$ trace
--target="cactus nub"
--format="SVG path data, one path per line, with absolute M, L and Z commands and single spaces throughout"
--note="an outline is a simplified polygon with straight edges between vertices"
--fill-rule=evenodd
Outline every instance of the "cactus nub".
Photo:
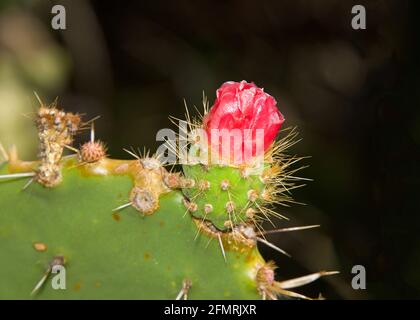
M 58 109 L 56 101 L 53 105 L 47 107 L 40 101 L 41 105 L 38 112 L 36 119 L 40 144 L 40 150 L 39 154 L 40 162 L 35 180 L 46 187 L 54 187 L 61 183 L 62 179 L 61 168 L 60 162 L 65 147 L 72 144 L 74 135 L 76 134 L 81 124 L 81 119 L 79 115 L 71 113 L 67 113 Z
M 131 192 L 130 199 L 132 204 L 137 210 L 146 215 L 149 214 L 153 213 L 158 207 L 158 197 L 150 191 L 146 189 L 143 189 L 138 187 L 134 187 Z
M 106 157 L 106 148 L 105 146 L 102 142 L 98 141 L 89 141 L 82 145 L 80 149 L 80 161 L 82 162 L 89 163 L 96 162 Z

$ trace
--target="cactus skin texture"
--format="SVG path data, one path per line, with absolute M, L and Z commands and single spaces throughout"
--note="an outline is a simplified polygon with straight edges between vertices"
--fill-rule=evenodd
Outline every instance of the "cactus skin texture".
M 251 175 L 248 177 L 242 177 L 242 171 L 238 168 L 214 166 L 206 167 L 199 165 L 184 165 L 184 175 L 196 182 L 194 186 L 183 190 L 188 199 L 192 199 L 191 203 L 197 206 L 196 211 L 194 205 L 191 211 L 192 216 L 199 218 L 209 218 L 216 227 L 221 230 L 225 230 L 232 227 L 231 222 L 234 224 L 238 222 L 248 220 L 251 211 L 256 209 L 256 205 L 251 204 L 257 200 L 264 188 L 264 184 L 260 181 L 260 177 L 256 175 Z
M 282 188 L 293 187 L 294 182 L 287 179 L 287 167 L 296 160 L 281 154 L 291 141 L 289 136 L 270 148 L 266 153 L 264 168 L 260 174 L 248 175 L 248 168 L 225 165 L 183 164 L 184 174 L 167 171 L 156 157 L 133 155 L 135 160 L 119 160 L 107 158 L 103 143 L 95 140 L 93 128 L 91 139 L 78 149 L 71 147 L 72 138 L 82 127 L 93 126 L 93 122 L 83 123 L 79 116 L 59 110 L 56 104 L 45 106 L 42 102 L 36 120 L 41 145 L 39 159 L 31 162 L 19 160 L 16 149 L 12 148 L 4 156 L 6 160 L 0 167 L 0 299 L 235 299 L 276 299 L 284 297 L 308 298 L 288 290 L 335 272 L 321 272 L 282 282 L 275 281 L 274 273 L 275 265 L 262 259 L 257 247 L 257 241 L 265 241 L 259 227 L 260 220 L 270 213 L 269 204 L 289 200 Z M 66 290 L 52 289 L 51 282 L 53 277 L 52 266 L 58 264 L 65 267 Z M 64 147 L 73 150 L 76 154 L 63 157 Z
M 43 274 L 48 263 L 57 255 L 63 255 L 66 260 L 67 290 L 54 290 L 48 282 L 35 297 L 45 299 L 175 299 L 182 286 L 183 279 L 190 279 L 193 284 L 188 297 L 194 299 L 221 299 L 225 298 L 256 299 L 259 295 L 252 277 L 256 270 L 256 266 L 265 263 L 255 247 L 240 253 L 233 251 L 226 252 L 229 263 L 224 262 L 217 240 L 210 241 L 208 236 L 201 234 L 194 240 L 197 234 L 197 226 L 188 215 L 184 217 L 183 195 L 178 191 L 170 191 L 159 198 L 159 209 L 150 216 L 142 216 L 133 206 L 112 214 L 112 209 L 126 201 L 132 187 L 132 177 L 126 173 L 102 172 L 103 166 L 93 164 L 88 171 L 85 167 L 74 168 L 74 160 L 68 160 L 63 169 L 63 184 L 50 190 L 36 183 L 22 191 L 25 181 L 15 180 L 1 182 L 0 189 L 1 206 L 0 247 L 2 262 L 0 269 L 0 299 L 30 299 L 30 293 Z M 33 246 L 40 243 L 47 245 L 46 251 L 37 251 Z M 1 173 L 10 172 L 10 166 L 3 165 Z M 115 161 L 120 165 L 135 163 Z

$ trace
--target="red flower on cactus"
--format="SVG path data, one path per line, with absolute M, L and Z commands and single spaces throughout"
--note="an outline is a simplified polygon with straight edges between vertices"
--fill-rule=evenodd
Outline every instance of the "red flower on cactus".
M 265 93 L 263 89 L 258 87 L 253 83 L 249 83 L 245 81 L 237 82 L 230 81 L 224 83 L 217 91 L 216 96 L 216 100 L 209 112 L 204 118 L 203 125 L 211 145 L 212 150 L 218 150 L 220 155 L 222 152 L 222 147 L 223 137 L 220 133 L 223 129 L 238 131 L 233 129 L 239 129 L 241 133 L 242 137 L 241 143 L 235 143 L 234 139 L 234 135 L 230 135 L 230 160 L 235 159 L 244 162 L 249 162 L 250 158 L 255 157 L 259 151 L 264 152 L 272 145 L 283 122 L 284 118 L 278 109 L 276 101 L 271 95 Z

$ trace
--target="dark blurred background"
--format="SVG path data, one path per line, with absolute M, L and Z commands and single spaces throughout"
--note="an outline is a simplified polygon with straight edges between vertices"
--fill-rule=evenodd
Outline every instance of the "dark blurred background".
M 263 257 L 277 261 L 279 280 L 325 269 L 339 269 L 342 275 L 315 282 L 296 291 L 316 297 L 320 291 L 324 297 L 337 299 L 420 298 L 420 211 L 417 205 L 420 188 L 420 126 L 419 25 L 416 21 L 419 10 L 418 1 L 278 0 L 244 1 L 91 1 L 75 0 L 61 1 L 0 1 L 0 137 L 7 146 L 15 142 L 25 158 L 36 155 L 36 134 L 28 116 L 37 104 L 32 91 L 37 91 L 46 102 L 57 97 L 66 110 L 86 113 L 90 117 L 102 115 L 96 126 L 97 135 L 107 142 L 111 156 L 128 158 L 121 148 L 143 146 L 155 150 L 162 142 L 156 142 L 155 135 L 160 128 L 172 127 L 167 116 L 184 117 L 183 98 L 191 106 L 201 106 L 203 89 L 212 103 L 217 88 L 226 80 L 252 80 L 277 99 L 281 111 L 286 117 L 286 126 L 298 126 L 302 140 L 291 152 L 312 157 L 303 163 L 311 165 L 300 174 L 315 180 L 294 193 L 296 199 L 307 204 L 279 210 L 290 218 L 290 222 L 278 221 L 278 227 L 321 223 L 322 228 L 267 237 L 293 255 L 292 260 L 262 246 Z M 351 266 L 360 264 L 367 268 L 367 290 L 351 289 Z M 62 4 L 66 7 L 67 30 L 51 29 L 51 9 L 54 4 Z M 367 13 L 367 30 L 353 30 L 351 8 L 357 4 L 365 5 Z

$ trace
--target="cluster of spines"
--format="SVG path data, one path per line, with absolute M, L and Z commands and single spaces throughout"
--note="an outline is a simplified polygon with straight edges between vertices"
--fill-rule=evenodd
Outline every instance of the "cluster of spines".
M 83 164 L 88 164 L 97 162 L 101 160 L 107 156 L 107 149 L 106 144 L 99 140 L 95 140 L 95 135 L 94 122 L 92 122 L 91 127 L 91 132 L 90 141 L 87 142 L 81 145 L 80 150 L 75 150 L 79 155 L 79 162 Z
M 57 109 L 57 101 L 50 106 L 46 106 L 40 101 L 41 105 L 36 118 L 36 124 L 38 129 L 38 133 L 40 145 L 39 157 L 40 163 L 36 173 L 35 180 L 46 187 L 52 187 L 56 186 L 62 181 L 61 166 L 60 162 L 63 154 L 64 148 L 72 144 L 74 136 L 79 129 L 81 123 L 81 119 L 79 115 L 71 113 L 67 113 L 61 110 Z

